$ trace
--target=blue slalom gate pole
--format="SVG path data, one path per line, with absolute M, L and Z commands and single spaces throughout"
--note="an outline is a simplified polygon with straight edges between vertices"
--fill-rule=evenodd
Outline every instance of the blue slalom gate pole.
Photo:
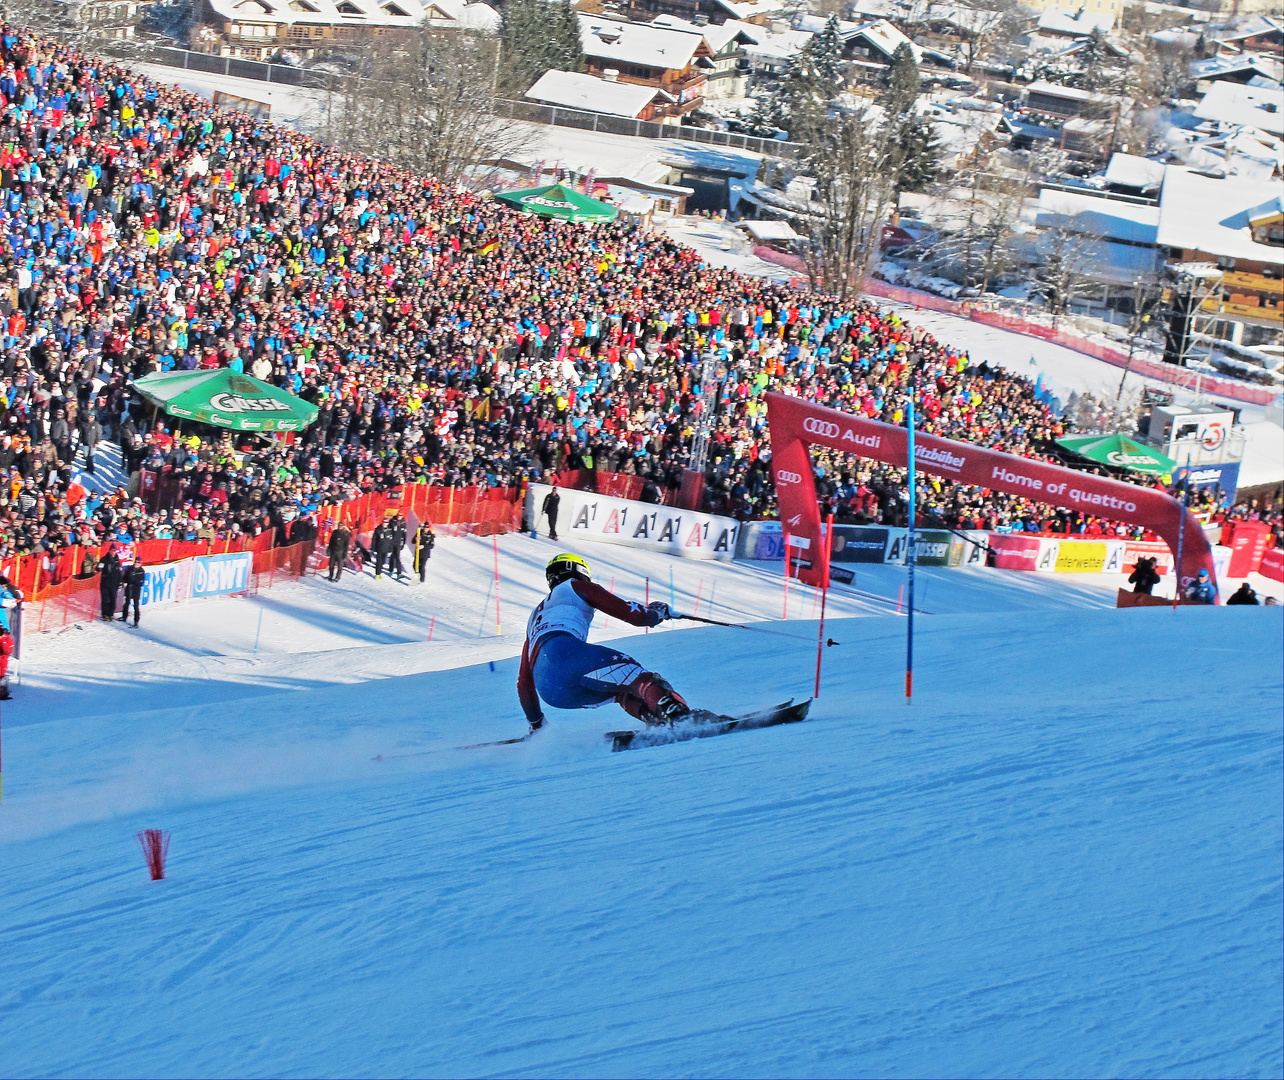
M 916 503 L 915 490 L 915 424 L 912 390 L 907 409 L 908 429 L 908 450 L 907 457 L 909 494 L 908 499 L 908 546 L 906 556 L 907 563 L 908 607 L 906 676 L 905 693 L 907 704 L 911 703 L 913 686 L 913 641 L 915 600 L 914 596 L 915 536 Z
M 1175 614 L 1181 598 L 1182 587 L 1181 568 L 1183 553 L 1185 526 L 1185 515 L 1191 458 L 1188 451 L 1186 466 L 1186 471 L 1181 483 L 1178 540 L 1177 550 L 1175 554 L 1176 564 L 1174 568 L 1175 588 L 1173 602 L 1173 610 Z

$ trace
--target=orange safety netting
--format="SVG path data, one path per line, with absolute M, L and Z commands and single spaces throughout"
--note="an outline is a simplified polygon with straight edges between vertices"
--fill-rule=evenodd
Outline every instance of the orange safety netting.
M 445 535 L 489 535 L 519 530 L 525 489 L 467 487 L 458 489 L 412 483 L 387 493 L 371 493 L 338 505 L 318 509 L 321 539 L 325 538 L 336 521 L 346 521 L 357 533 L 368 531 L 391 510 L 412 513 Z M 0 570 L 24 596 L 22 632 L 52 630 L 95 618 L 100 612 L 99 573 L 83 575 L 84 562 L 90 552 L 101 558 L 112 544 L 95 547 L 71 546 L 55 554 L 12 556 L 0 561 Z M 156 565 L 193 557 L 245 551 L 254 551 L 254 564 L 249 591 L 256 592 L 281 580 L 294 579 L 324 568 L 316 540 L 274 547 L 275 530 L 268 530 L 255 537 L 208 541 L 150 540 L 134 544 L 135 557 L 145 565 Z

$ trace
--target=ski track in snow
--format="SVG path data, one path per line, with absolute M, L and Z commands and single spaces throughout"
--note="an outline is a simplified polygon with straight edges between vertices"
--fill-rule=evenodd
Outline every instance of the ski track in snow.
M 822 694 L 806 723 L 612 756 L 601 733 L 622 723 L 618 709 L 552 714 L 551 727 L 527 744 L 459 753 L 450 748 L 523 730 L 513 688 L 522 624 L 552 542 L 503 538 L 503 635 L 480 623 L 490 542 L 442 541 L 426 589 L 364 579 L 283 586 L 252 600 L 222 599 L 145 612 L 141 631 L 99 625 L 29 639 L 21 688 L 5 709 L 6 797 L 0 807 L 0 1067 L 11 1076 L 494 1076 L 1281 1075 L 1284 1014 L 1282 627 L 1279 609 L 1112 610 L 1114 579 L 921 569 L 915 704 L 903 701 L 904 621 L 893 614 L 902 569 L 858 566 L 859 596 L 835 597 Z M 677 564 L 678 602 L 717 581 L 715 617 L 754 617 L 799 641 L 716 627 L 629 635 L 623 645 L 701 703 L 734 710 L 808 693 L 816 659 L 810 591 L 800 589 L 783 624 L 778 564 Z M 653 598 L 668 599 L 668 560 L 605 545 L 568 545 L 628 596 L 649 572 Z M 149 882 L 134 833 L 149 826 L 173 831 L 167 879 Z

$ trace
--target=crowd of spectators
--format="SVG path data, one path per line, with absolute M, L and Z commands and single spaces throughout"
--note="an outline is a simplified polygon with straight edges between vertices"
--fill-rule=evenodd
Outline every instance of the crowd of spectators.
M 640 475 L 646 500 L 678 487 L 706 401 L 701 379 L 708 358 L 716 379 L 705 506 L 747 518 L 774 512 L 762 391 L 771 388 L 898 424 L 911 391 L 925 431 L 1030 456 L 1047 456 L 1064 429 L 1028 379 L 985 365 L 865 301 L 841 302 L 703 264 L 696 253 L 634 224 L 572 224 L 527 217 L 483 195 L 408 174 L 245 115 L 216 111 L 207 100 L 7 25 L 0 32 L 0 318 L 4 319 L 0 384 L 0 556 L 110 538 L 224 539 L 305 523 L 320 506 L 408 482 L 506 487 L 570 468 Z M 129 382 L 150 372 L 230 367 L 284 387 L 319 406 L 317 421 L 289 445 L 197 427 L 181 433 L 130 394 Z M 821 493 L 841 519 L 896 522 L 904 507 L 904 474 L 849 456 L 822 450 L 815 459 Z M 1050 508 L 937 480 L 923 480 L 924 517 L 958 526 L 1041 525 Z M 123 475 L 161 474 L 176 496 L 150 513 L 136 490 L 75 480 L 104 466 L 92 451 L 103 438 L 119 445 Z M 1115 528 L 1062 515 L 1064 529 Z

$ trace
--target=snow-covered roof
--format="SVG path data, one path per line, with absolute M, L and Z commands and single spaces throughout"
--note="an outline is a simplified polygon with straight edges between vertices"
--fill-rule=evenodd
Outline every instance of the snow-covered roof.
M 1284 134 L 1284 110 L 1279 91 L 1264 87 L 1254 87 L 1228 82 L 1215 82 L 1193 112 L 1196 117 L 1234 126 L 1253 127 L 1278 136 Z
M 783 61 L 794 57 L 815 35 L 806 31 L 790 30 L 778 33 L 763 33 L 757 42 L 744 47 L 745 56 L 766 61 Z
M 601 60 L 669 70 L 683 70 L 689 65 L 703 41 L 702 37 L 687 32 L 646 24 L 627 22 L 579 14 L 581 45 L 585 54 Z
M 1052 83 L 1042 80 L 1037 80 L 1028 84 L 1026 89 L 1029 94 L 1043 94 L 1047 96 L 1083 102 L 1096 102 L 1105 103 L 1114 100 L 1110 95 Z
M 1253 15 L 1231 27 L 1227 26 L 1214 28 L 1208 33 L 1211 40 L 1219 42 L 1233 42 L 1260 35 L 1284 30 L 1284 18 L 1261 15 Z
M 1190 63 L 1190 70 L 1192 77 L 1198 80 L 1220 80 L 1224 77 L 1251 72 L 1255 75 L 1277 80 L 1284 74 L 1284 67 L 1278 59 L 1267 54 L 1259 53 L 1245 53 L 1233 56 L 1218 56 Z
M 486 3 L 466 3 L 460 0 L 338 0 L 210 0 L 211 7 L 218 15 L 233 21 L 280 25 L 312 25 L 402 27 L 415 27 L 424 23 L 488 31 L 495 31 L 501 22 L 498 13 Z
M 1284 249 L 1257 243 L 1252 239 L 1248 214 L 1278 195 L 1279 184 L 1233 177 L 1213 178 L 1176 166 L 1168 166 L 1160 196 L 1160 214 L 1157 242 L 1163 246 L 1200 252 L 1213 256 L 1259 261 L 1278 266 L 1284 264 Z
M 788 0 L 714 0 L 718 5 L 737 20 L 749 21 L 755 18 L 768 18 L 785 14 L 792 7 Z
M 734 19 L 722 24 L 709 24 L 701 26 L 670 14 L 662 14 L 653 19 L 650 25 L 702 36 L 713 54 L 718 55 L 739 37 L 745 36 L 741 28 L 751 24 L 743 24 Z
M 1156 188 L 1162 183 L 1165 167 L 1163 163 L 1139 156 L 1118 152 L 1114 152 L 1104 175 L 1105 181 L 1110 184 L 1141 189 Z
M 1039 194 L 1037 225 L 1042 227 L 1061 226 L 1093 236 L 1135 244 L 1156 244 L 1160 215 L 1160 207 L 1104 198 L 1093 194 L 1044 189 Z
M 885 19 L 878 19 L 859 28 L 848 40 L 864 40 L 890 59 L 902 44 L 909 46 L 917 62 L 922 60 L 923 50 L 898 29 Z
M 792 241 L 800 238 L 798 233 L 786 221 L 746 220 L 741 223 L 753 238 L 760 241 Z
M 1150 35 L 1151 39 L 1162 44 L 1176 45 L 1184 48 L 1193 49 L 1198 42 L 1200 34 L 1184 28 L 1173 28 L 1155 32 Z
M 1042 11 L 1037 23 L 1037 30 L 1041 32 L 1066 36 L 1088 36 L 1094 29 L 1104 33 L 1112 29 L 1115 19 L 1114 12 L 1089 12 L 1085 10 L 1071 11 L 1053 8 Z
M 651 86 L 607 81 L 588 74 L 555 70 L 549 70 L 523 95 L 530 100 L 586 111 L 632 118 L 637 118 L 658 96 L 669 102 L 674 100 L 670 94 Z
M 1250 208 L 1247 212 L 1247 218 L 1251 225 L 1256 225 L 1274 221 L 1284 217 L 1284 198 L 1277 194 L 1258 206 Z
M 828 23 L 828 19 L 819 15 L 801 14 L 794 20 L 793 25 L 795 29 L 818 33 L 825 29 Z M 838 20 L 837 26 L 839 35 L 844 41 L 858 32 L 865 23 Z

